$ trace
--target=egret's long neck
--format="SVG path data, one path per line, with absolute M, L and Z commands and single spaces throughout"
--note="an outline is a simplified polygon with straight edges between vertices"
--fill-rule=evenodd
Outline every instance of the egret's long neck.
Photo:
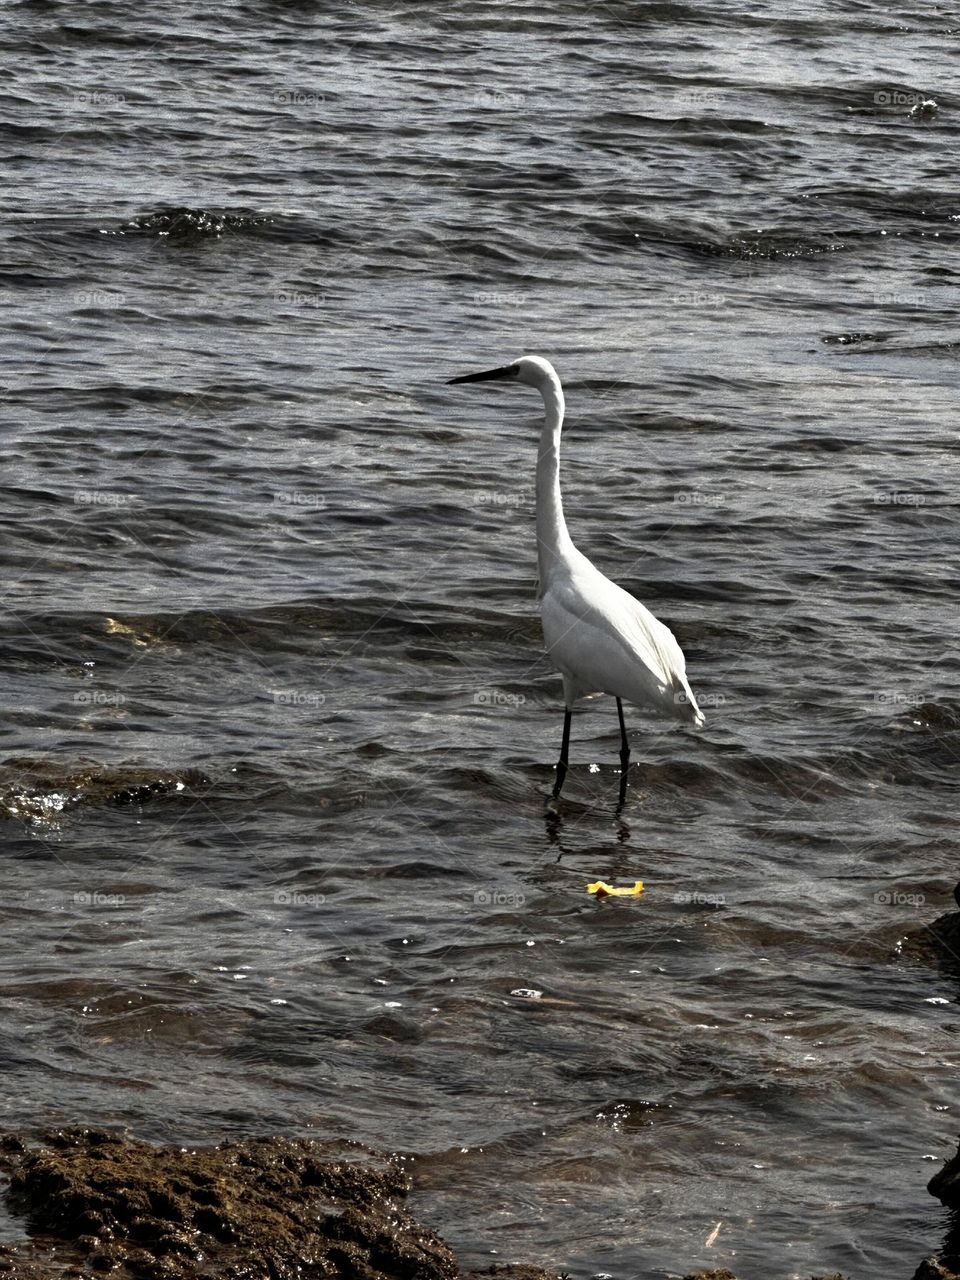
M 559 475 L 559 446 L 564 413 L 564 398 L 559 379 L 553 376 L 541 386 L 545 410 L 545 418 L 540 440 L 536 477 L 536 517 L 540 583 L 542 592 L 562 557 L 572 546 L 563 514 Z

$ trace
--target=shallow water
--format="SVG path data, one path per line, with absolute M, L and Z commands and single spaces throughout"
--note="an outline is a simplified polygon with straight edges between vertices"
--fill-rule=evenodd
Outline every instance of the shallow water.
M 468 1261 L 519 1259 L 626 1280 L 727 1264 L 746 1280 L 829 1272 L 906 1277 L 940 1243 L 947 1217 L 923 1189 L 956 1136 L 956 977 L 897 955 L 899 938 L 948 909 L 958 861 L 957 452 L 955 102 L 937 77 L 956 21 L 929 6 L 715 5 L 300 6 L 225 3 L 214 12 L 32 1 L 5 7 L 3 291 L 2 738 L 4 1125 L 111 1122 L 148 1137 L 195 1142 L 264 1131 L 344 1135 L 410 1155 L 420 1211 Z M 634 754 L 627 807 L 617 816 L 618 734 L 609 700 L 580 705 L 561 815 L 544 818 L 561 726 L 560 684 L 542 655 L 534 594 L 533 469 L 541 406 L 525 388 L 442 384 L 528 350 L 555 360 L 568 393 L 562 481 L 577 543 L 675 629 L 708 721 L 701 733 L 629 714 Z M 584 885 L 597 878 L 646 881 L 642 900 L 594 902 Z M 938 99 L 933 120 L 909 117 L 918 95 Z

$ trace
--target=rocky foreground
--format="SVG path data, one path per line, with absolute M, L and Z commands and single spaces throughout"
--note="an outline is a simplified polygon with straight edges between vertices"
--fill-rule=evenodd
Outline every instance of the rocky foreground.
M 393 1161 L 364 1152 L 363 1161 L 331 1157 L 331 1146 L 306 1139 L 268 1138 L 230 1142 L 211 1148 L 158 1147 L 99 1130 L 75 1129 L 50 1133 L 29 1146 L 13 1135 L 0 1139 L 0 1167 L 8 1179 L 7 1200 L 11 1213 L 26 1220 L 28 1236 L 21 1243 L 0 1245 L 0 1276 L 8 1280 L 84 1280 L 109 1274 L 116 1280 L 508 1280 L 563 1280 L 536 1266 L 498 1265 L 481 1272 L 463 1272 L 448 1244 L 405 1209 L 409 1178 Z M 952 1205 L 960 1200 L 960 1154 L 931 1182 L 931 1190 Z M 943 1261 L 925 1260 L 913 1280 L 960 1280 L 946 1263 L 955 1261 L 947 1250 Z M 684 1280 L 738 1280 L 729 1270 L 690 1273 Z M 811 1280 L 847 1280 L 839 1275 Z
M 3 1159 L 9 1178 L 8 1200 L 12 1211 L 27 1218 L 31 1238 L 18 1246 L 0 1246 L 0 1274 L 19 1280 L 77 1280 L 107 1273 L 119 1280 L 193 1280 L 197 1277 L 226 1280 L 304 1280 L 308 1277 L 346 1277 L 361 1280 L 480 1280 L 462 1272 L 452 1251 L 438 1235 L 414 1219 L 403 1206 L 409 1183 L 405 1173 L 387 1160 L 331 1160 L 322 1145 L 305 1139 L 266 1138 L 235 1142 L 208 1149 L 157 1147 L 94 1130 L 74 1130 L 47 1134 L 44 1146 L 28 1149 L 16 1138 L 3 1141 Z M 498 1267 L 482 1274 L 504 1280 L 556 1280 L 556 1276 L 533 1267 Z

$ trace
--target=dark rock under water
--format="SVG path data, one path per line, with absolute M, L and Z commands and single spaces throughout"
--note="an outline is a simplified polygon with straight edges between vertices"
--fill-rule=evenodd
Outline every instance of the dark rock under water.
M 218 238 L 225 233 L 243 233 L 261 227 L 270 221 L 269 216 L 238 211 L 216 210 L 178 206 L 158 208 L 135 217 L 110 233 L 122 235 L 138 235 L 193 239 L 208 237 Z

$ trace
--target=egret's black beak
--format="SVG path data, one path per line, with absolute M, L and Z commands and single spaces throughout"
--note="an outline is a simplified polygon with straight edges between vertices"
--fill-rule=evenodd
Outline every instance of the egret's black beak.
M 447 385 L 507 378 L 513 376 L 516 371 L 516 365 L 509 365 L 477 373 L 464 375 L 447 380 Z

